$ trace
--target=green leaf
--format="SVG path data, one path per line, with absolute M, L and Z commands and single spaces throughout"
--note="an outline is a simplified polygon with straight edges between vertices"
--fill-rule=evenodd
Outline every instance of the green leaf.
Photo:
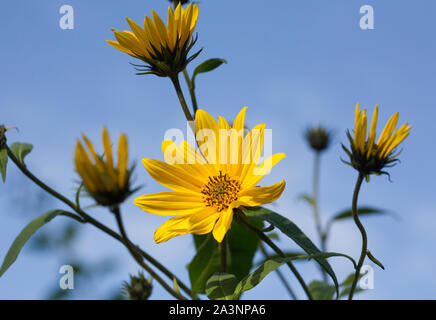
M 9 249 L 0 268 L 0 277 L 4 274 L 9 267 L 15 262 L 22 248 L 25 244 L 37 230 L 50 221 L 55 217 L 60 215 L 69 217 L 78 220 L 77 216 L 71 213 L 65 211 L 59 210 L 52 210 L 40 216 L 29 223 L 21 232 L 16 238 Z
M 309 290 L 315 300 L 332 300 L 335 293 L 335 286 L 332 285 L 324 282 L 316 281 L 314 281 L 309 284 Z
M 276 258 L 268 259 L 253 272 L 251 273 L 237 284 L 236 288 L 233 295 L 233 299 L 238 299 L 240 295 L 244 292 L 249 290 L 253 288 L 261 282 L 267 275 L 281 266 L 286 263 L 294 260 L 308 258 L 308 255 L 303 255 L 299 256 L 283 258 L 281 257 Z
M 386 213 L 386 211 L 381 209 L 370 207 L 359 207 L 358 210 L 358 215 L 360 216 L 365 215 L 384 214 Z M 335 215 L 331 220 L 340 220 L 353 217 L 352 216 L 352 210 L 345 210 Z
M 13 143 L 10 147 L 11 152 L 15 155 L 20 162 L 24 164 L 24 159 L 32 150 L 34 145 L 26 143 L 21 143 L 15 142 L 17 143 Z
M 204 73 L 209 72 L 215 69 L 221 65 L 222 64 L 228 62 L 224 59 L 217 58 L 213 58 L 205 61 L 195 68 L 192 78 L 192 82 L 194 82 L 197 75 L 201 73 Z
M 233 294 L 238 283 L 237 279 L 234 274 L 222 273 L 214 273 L 208 280 L 206 284 L 206 293 L 209 299 L 214 300 L 233 300 Z
M 258 247 L 259 240 L 256 235 L 236 223 L 232 223 L 231 227 L 227 234 L 228 247 L 227 250 L 227 268 L 228 272 L 235 275 L 238 280 L 243 279 L 250 271 L 253 264 L 253 259 Z M 197 293 L 205 293 L 205 288 L 207 280 L 215 273 L 220 271 L 221 267 L 221 263 L 219 249 L 217 241 L 213 237 L 211 233 L 207 235 L 194 235 L 194 241 L 197 251 L 196 255 L 188 266 L 188 269 L 191 282 L 192 290 Z M 252 219 L 249 221 L 259 228 L 263 228 L 263 222 L 257 219 Z
M 286 251 L 282 253 L 284 253 L 285 257 L 294 257 L 304 255 L 304 252 L 292 251 Z M 262 264 L 268 260 L 271 259 L 278 258 L 282 257 L 277 254 L 273 254 L 268 257 L 261 260 L 257 263 L 255 264 L 258 266 Z
M 339 298 L 341 298 L 349 295 L 350 289 L 351 291 L 351 286 L 354 279 L 355 273 L 351 273 L 340 285 L 340 286 L 342 289 L 342 290 L 339 295 Z M 355 290 L 355 294 L 356 294 L 363 291 L 362 289 L 357 286 Z M 360 274 L 359 277 L 360 280 L 364 274 Z
M 191 288 L 194 293 L 205 293 L 205 288 L 207 280 L 216 272 L 220 271 L 220 255 L 217 243 L 211 234 L 204 236 L 194 236 L 194 240 L 196 244 L 197 251 L 194 257 L 188 266 L 189 275 L 191 283 Z
M 252 207 L 244 209 L 246 216 L 255 218 L 260 219 L 266 221 L 275 226 L 286 235 L 290 238 L 306 252 L 311 255 L 315 255 L 321 252 L 315 245 L 293 222 L 282 216 L 268 209 L 261 207 Z M 332 279 L 334 283 L 336 288 L 337 294 L 339 294 L 338 287 L 338 283 L 337 278 L 333 270 L 328 262 L 323 258 L 315 258 L 322 268 L 329 274 Z
M 176 277 L 173 277 L 173 287 L 176 292 L 180 295 L 181 295 L 180 289 L 177 281 Z
M 367 255 L 370 260 L 376 264 L 382 269 L 385 270 L 385 268 L 381 262 L 376 258 L 375 258 L 369 250 L 367 250 Z
M 5 182 L 6 177 L 6 173 L 8 158 L 7 150 L 5 149 L 1 149 L 0 152 L 0 170 L 3 182 Z

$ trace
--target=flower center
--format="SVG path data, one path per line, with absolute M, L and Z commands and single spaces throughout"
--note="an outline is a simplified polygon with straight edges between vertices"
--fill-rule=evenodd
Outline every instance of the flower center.
M 207 207 L 215 207 L 219 213 L 220 212 L 228 208 L 231 203 L 239 198 L 239 193 L 241 185 L 239 181 L 230 178 L 228 174 L 224 174 L 220 171 L 219 176 L 210 176 L 207 184 L 205 184 L 201 191 L 203 195 L 203 199 Z

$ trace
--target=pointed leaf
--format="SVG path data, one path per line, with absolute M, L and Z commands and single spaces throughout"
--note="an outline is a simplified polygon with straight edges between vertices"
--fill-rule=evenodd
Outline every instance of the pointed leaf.
M 370 260 L 376 264 L 382 269 L 385 270 L 385 268 L 381 262 L 376 258 L 375 258 L 369 250 L 367 250 L 367 255 Z
M 17 143 L 13 143 L 10 147 L 11 152 L 15 155 L 20 162 L 24 164 L 24 159 L 32 150 L 34 145 L 26 143 L 21 143 L 15 142 Z
M 251 207 L 245 209 L 244 212 L 247 216 L 259 219 L 266 221 L 275 226 L 286 235 L 290 238 L 306 252 L 311 255 L 315 255 L 321 252 L 315 245 L 293 222 L 282 216 L 268 209 L 261 207 Z M 315 258 L 315 259 L 325 271 L 329 274 L 333 281 L 335 285 L 338 294 L 339 294 L 338 287 L 338 283 L 337 278 L 333 270 L 328 262 L 323 258 Z
M 37 230 L 50 221 L 55 217 L 59 215 L 67 216 L 76 220 L 80 221 L 80 218 L 73 214 L 72 213 L 60 210 L 52 210 L 40 216 L 29 223 L 20 233 L 16 238 L 9 249 L 0 268 L 0 277 L 4 274 L 9 267 L 15 262 L 22 248 L 25 244 Z
M 335 293 L 335 286 L 332 285 L 324 282 L 316 281 L 314 281 L 309 284 L 309 289 L 312 295 L 315 300 L 332 300 Z
M 359 216 L 366 215 L 371 215 L 384 214 L 388 213 L 385 210 L 377 208 L 369 207 L 359 207 L 358 210 L 358 214 Z M 347 209 L 335 215 L 331 220 L 340 220 L 352 217 L 352 213 L 351 209 Z
M 7 150 L 5 149 L 1 149 L 0 152 L 0 170 L 3 182 L 5 182 L 6 177 L 6 173 L 8 158 Z
M 257 251 L 259 240 L 256 235 L 250 232 L 243 227 L 236 223 L 232 223 L 231 228 L 227 234 L 228 245 L 227 254 L 227 268 L 228 272 L 235 275 L 238 280 L 243 279 L 251 270 L 255 253 Z M 194 235 L 194 240 L 197 250 L 196 254 L 191 262 L 188 266 L 189 274 L 193 291 L 199 293 L 205 293 L 205 288 L 207 280 L 215 273 L 220 271 L 221 265 L 220 254 L 218 244 L 211 234 L 206 235 Z M 249 221 L 259 228 L 263 228 L 263 222 L 257 219 L 252 219 Z
M 228 62 L 224 59 L 218 58 L 213 58 L 205 61 L 195 68 L 192 78 L 192 82 L 194 82 L 197 75 L 201 73 L 209 72 L 215 69 L 221 65 L 222 64 Z
M 222 273 L 214 273 L 208 280 L 206 284 L 206 293 L 209 299 L 214 300 L 233 300 L 233 294 L 238 283 L 237 279 L 234 274 Z

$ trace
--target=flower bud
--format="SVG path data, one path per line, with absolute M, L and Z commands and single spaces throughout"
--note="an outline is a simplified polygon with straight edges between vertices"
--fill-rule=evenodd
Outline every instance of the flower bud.
M 305 137 L 306 139 L 312 149 L 317 152 L 321 152 L 327 149 L 329 146 L 331 142 L 331 137 L 332 135 L 330 131 L 321 126 L 317 126 L 319 127 L 313 127 L 306 130 Z
M 150 296 L 152 292 L 152 283 L 151 285 L 152 278 L 146 279 L 141 271 L 140 273 L 139 271 L 138 276 L 134 276 L 130 275 L 130 281 L 128 282 L 125 281 L 123 284 L 123 288 L 125 292 L 125 296 L 131 300 L 147 300 Z

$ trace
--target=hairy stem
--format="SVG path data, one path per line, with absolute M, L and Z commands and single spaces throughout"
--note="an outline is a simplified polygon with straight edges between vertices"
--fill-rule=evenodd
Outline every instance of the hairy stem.
M 354 191 L 352 203 L 352 215 L 355 223 L 359 229 L 361 233 L 362 237 L 362 248 L 360 257 L 357 266 L 354 278 L 349 295 L 348 300 L 352 300 L 356 287 L 359 277 L 361 268 L 365 259 L 367 251 L 367 236 L 366 231 L 359 219 L 358 214 L 357 205 L 359 192 L 364 178 L 364 175 L 360 172 L 357 180 Z

